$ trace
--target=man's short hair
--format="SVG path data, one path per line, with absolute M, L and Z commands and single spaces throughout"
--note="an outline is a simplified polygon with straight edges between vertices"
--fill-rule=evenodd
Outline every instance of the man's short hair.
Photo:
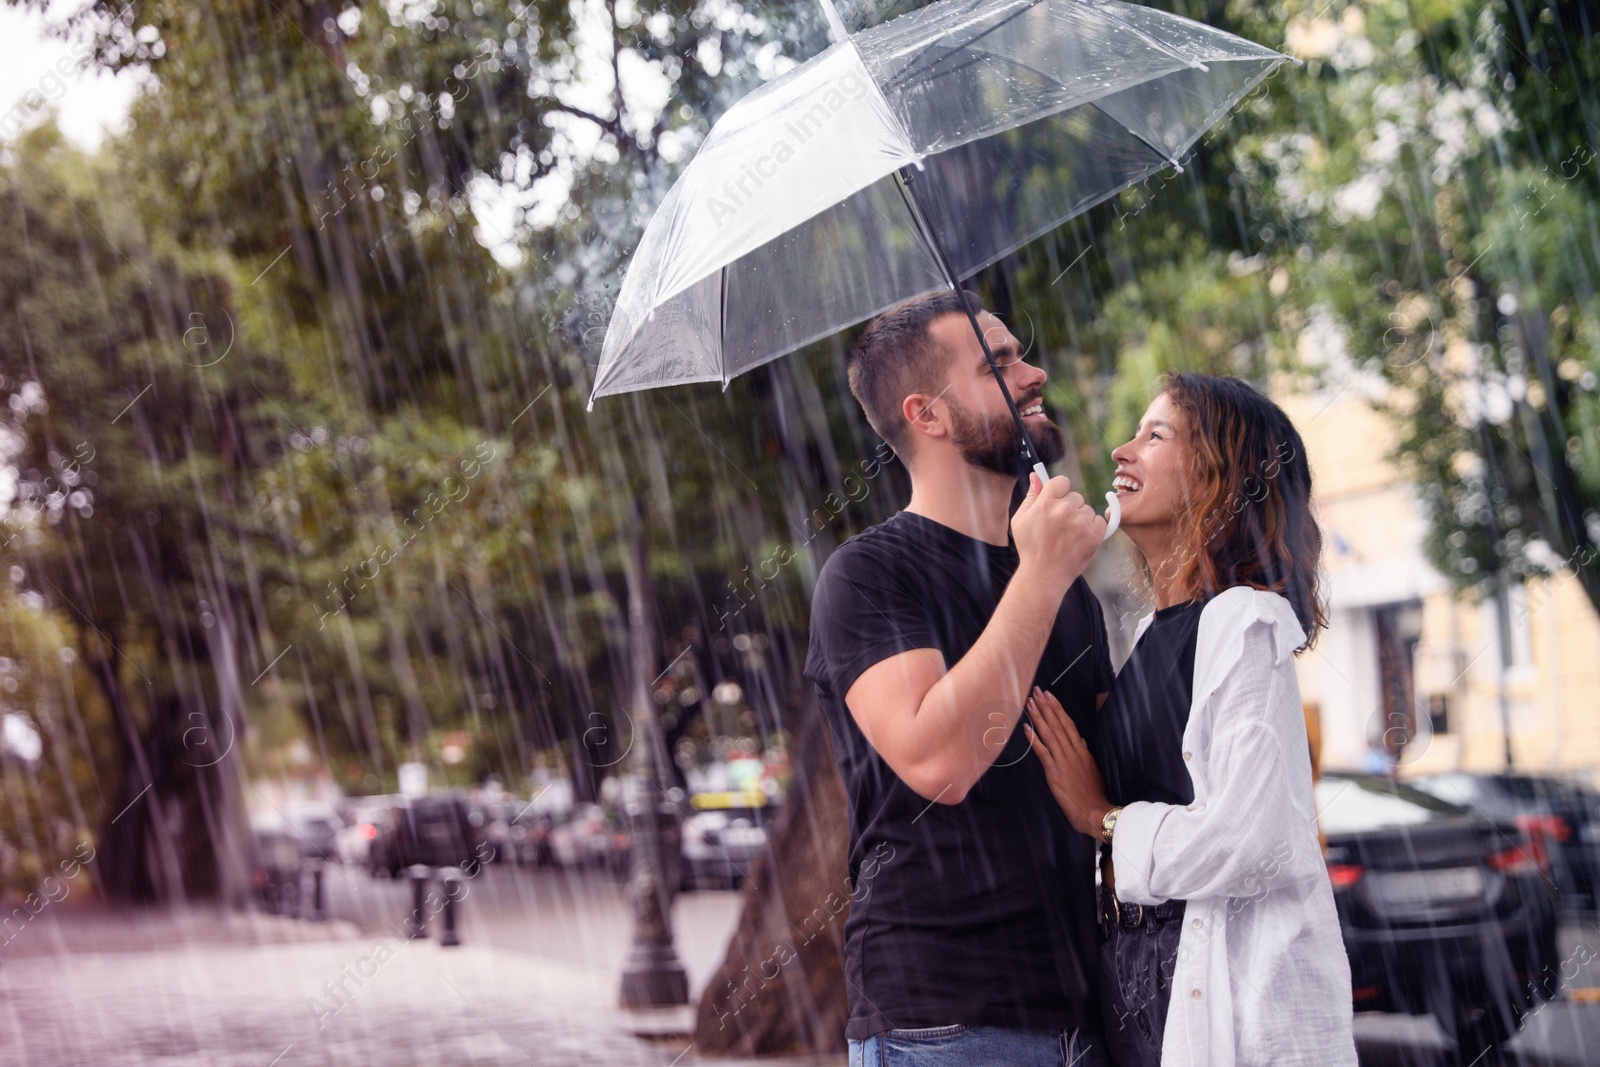
M 979 297 L 970 291 L 941 290 L 903 302 L 874 319 L 856 339 L 848 356 L 847 371 L 849 386 L 874 430 L 904 461 L 909 440 L 908 426 L 902 411 L 904 398 L 910 394 L 938 392 L 940 375 L 947 369 L 948 355 L 932 337 L 929 328 L 934 321 L 950 314 L 966 314 L 963 297 L 975 315 L 983 309 Z

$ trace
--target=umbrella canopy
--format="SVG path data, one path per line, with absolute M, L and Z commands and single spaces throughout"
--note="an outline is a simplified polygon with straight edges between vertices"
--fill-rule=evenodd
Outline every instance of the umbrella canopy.
M 589 406 L 600 396 L 680 383 L 722 382 L 919 294 L 955 284 L 1036 237 L 1177 161 L 1212 124 L 1288 57 L 1183 17 L 1113 0 L 944 0 L 844 39 L 739 101 L 718 121 L 649 224 L 627 272 L 605 339 Z

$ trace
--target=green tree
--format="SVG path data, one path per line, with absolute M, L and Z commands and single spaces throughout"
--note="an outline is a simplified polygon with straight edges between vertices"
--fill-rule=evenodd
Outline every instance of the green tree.
M 235 3 L 199 7 L 154 2 L 92 9 L 67 30 L 94 33 L 103 65 L 147 68 L 162 88 L 137 102 L 131 135 L 107 148 L 134 180 L 122 219 L 180 260 L 210 267 L 210 304 L 168 297 L 183 329 L 165 339 L 197 401 L 166 405 L 176 386 L 143 397 L 152 424 L 181 438 L 202 406 L 219 430 L 185 438 L 197 516 L 162 546 L 208 576 L 205 592 L 154 598 L 172 628 L 194 629 L 194 614 L 228 620 L 228 641 L 179 643 L 195 657 L 184 678 L 204 676 L 206 655 L 244 664 L 235 708 L 218 723 L 284 737 L 275 717 L 290 709 L 350 787 L 389 786 L 397 760 L 425 756 L 437 733 L 487 719 L 506 759 L 565 740 L 578 767 L 610 761 L 579 746 L 599 715 L 610 743 L 623 743 L 614 716 L 634 670 L 622 608 L 630 540 L 646 537 L 664 634 L 693 621 L 709 636 L 707 587 L 745 558 L 749 531 L 779 529 L 781 508 L 809 512 L 807 504 L 751 496 L 779 455 L 771 424 L 749 412 L 783 400 L 748 384 L 716 400 L 632 398 L 610 404 L 603 421 L 579 414 L 588 379 L 581 349 L 593 296 L 611 286 L 648 201 L 692 143 L 729 87 L 758 76 L 765 25 L 751 14 L 595 5 L 601 36 L 571 8 L 455 5 L 394 16 L 378 7 Z M 478 189 L 521 195 L 547 179 L 565 180 L 588 210 L 495 234 L 470 225 Z M 579 104 L 581 46 L 610 37 L 612 68 L 651 66 L 677 94 L 672 107 L 633 105 L 613 80 L 608 103 Z M 470 487 L 459 467 L 482 447 L 498 458 Z M 74 386 L 47 363 L 36 372 L 65 398 Z M 114 598 L 103 621 L 143 633 Z M 499 269 L 485 244 L 503 256 L 525 247 L 521 269 Z M 39 287 L 64 304 L 77 298 L 64 279 Z M 621 503 L 647 500 L 648 525 Z M 193 577 L 163 574 L 154 583 L 180 588 Z M 152 454 L 129 450 L 128 463 L 150 465 Z M 202 352 L 182 348 L 206 335 L 215 343 Z M 712 520 L 715 537 L 685 536 Z M 72 284 L 99 282 L 99 265 Z
M 1279 259 L 1295 278 L 1285 314 L 1302 324 L 1321 311 L 1332 313 L 1352 358 L 1343 375 L 1366 373 L 1389 384 L 1385 405 L 1400 429 L 1399 457 L 1412 472 L 1432 519 L 1427 549 L 1434 562 L 1458 587 L 1494 593 L 1497 581 L 1569 569 L 1600 608 L 1600 563 L 1594 545 L 1600 526 L 1600 484 L 1596 472 L 1595 255 L 1589 239 L 1597 217 L 1592 129 L 1571 117 L 1594 115 L 1594 37 L 1582 5 L 1383 4 L 1295 14 L 1301 35 L 1318 49 L 1305 74 L 1319 83 L 1318 124 L 1270 135 L 1247 161 L 1253 181 L 1278 190 L 1277 206 L 1312 254 Z
M 22 935 L 29 918 L 90 880 L 71 877 L 94 856 L 95 828 L 107 800 L 98 772 L 116 765 L 105 705 L 76 652 L 76 627 L 71 620 L 48 610 L 42 597 L 25 589 L 26 574 L 19 571 L 0 583 L 0 645 L 8 653 L 0 659 L 0 843 L 0 896 L 13 895 L 22 901 L 23 918 L 9 905 L 0 916 L 0 945 Z
M 219 568 L 215 520 L 219 501 L 238 491 L 243 442 L 221 396 L 195 374 L 194 315 L 224 321 L 228 264 L 187 254 L 144 228 L 138 215 L 106 207 L 139 196 L 113 167 L 80 157 L 47 126 L 26 137 L 0 178 L 11 211 L 3 224 L 9 255 L 0 271 L 0 368 L 7 384 L 20 447 L 13 458 L 21 476 L 6 515 L 7 555 L 22 563 L 25 584 L 73 622 L 78 655 L 109 710 L 121 779 L 110 785 L 97 849 L 103 887 L 128 898 L 235 892 L 242 888 L 242 865 L 216 865 L 213 844 L 243 856 L 236 830 L 238 805 L 237 752 L 214 742 L 237 723 L 240 665 L 216 660 L 218 647 L 232 647 L 238 626 L 219 594 L 231 581 Z

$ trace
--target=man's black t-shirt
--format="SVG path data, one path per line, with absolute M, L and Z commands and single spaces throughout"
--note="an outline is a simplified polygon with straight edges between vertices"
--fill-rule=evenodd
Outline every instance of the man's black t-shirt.
M 936 648 L 952 668 L 982 634 L 1018 565 L 1015 545 L 995 546 L 904 510 L 846 542 L 827 560 L 815 589 L 806 676 L 815 682 L 850 803 L 849 873 L 855 893 L 846 926 L 845 970 L 850 1008 L 847 1037 L 860 1040 L 887 1030 L 959 1024 L 1047 1029 L 1075 1027 L 1098 1019 L 1093 840 L 1072 830 L 1048 789 L 1042 765 L 1017 726 L 994 763 L 959 804 L 932 803 L 905 785 L 868 743 L 843 700 L 862 671 L 889 657 L 916 648 Z M 1080 578 L 1065 596 L 1034 681 L 1054 693 L 1085 735 L 1092 729 L 1097 694 L 1107 691 L 1112 672 L 1099 602 Z

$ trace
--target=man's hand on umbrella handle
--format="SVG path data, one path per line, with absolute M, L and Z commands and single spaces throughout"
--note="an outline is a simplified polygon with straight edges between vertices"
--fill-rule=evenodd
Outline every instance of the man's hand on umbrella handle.
M 1104 522 L 1071 486 L 1070 480 L 1063 475 L 1041 482 L 1036 473 L 1030 475 L 1030 489 L 1012 518 L 1011 526 L 1019 557 L 1018 573 L 1027 572 L 1027 581 L 1057 590 L 1061 596 L 1088 566 L 1103 540 Z

